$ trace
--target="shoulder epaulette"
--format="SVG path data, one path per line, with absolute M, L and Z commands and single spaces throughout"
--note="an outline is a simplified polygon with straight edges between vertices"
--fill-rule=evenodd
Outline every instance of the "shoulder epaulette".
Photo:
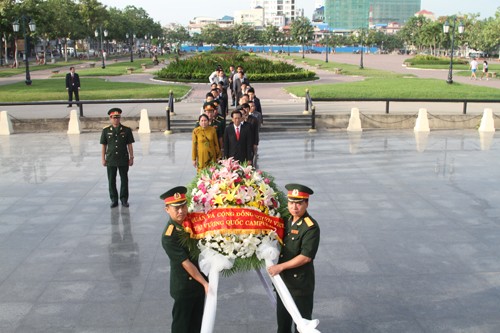
M 174 228 L 174 225 L 170 224 L 172 225 L 169 225 L 165 233 L 165 236 L 171 236 Z
M 304 219 L 304 220 L 308 227 L 310 227 L 314 225 L 314 222 L 309 218 L 311 217 L 307 217 L 305 218 Z

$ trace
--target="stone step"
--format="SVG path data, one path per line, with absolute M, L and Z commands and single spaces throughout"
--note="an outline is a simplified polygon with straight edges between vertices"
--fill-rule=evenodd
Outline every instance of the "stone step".
M 261 132 L 269 132 L 288 131 L 305 130 L 309 129 L 311 124 L 311 120 L 310 116 L 300 115 L 274 115 L 270 114 L 268 115 L 264 115 L 264 122 L 261 128 Z M 171 118 L 171 129 L 177 132 L 189 132 L 193 130 L 197 119 L 196 117 L 176 116 Z M 230 118 L 226 118 L 226 124 L 230 124 Z

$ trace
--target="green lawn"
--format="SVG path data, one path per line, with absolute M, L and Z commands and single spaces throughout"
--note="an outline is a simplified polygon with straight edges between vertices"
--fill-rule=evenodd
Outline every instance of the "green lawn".
M 134 83 L 112 82 L 108 80 L 93 78 L 85 78 L 82 84 L 80 95 L 81 100 L 131 99 L 168 98 L 170 90 L 172 90 L 175 98 L 179 98 L 185 95 L 189 91 L 190 87 L 185 85 L 158 85 L 138 83 Z M 67 100 L 64 78 L 53 78 L 55 79 L 38 80 L 34 80 L 31 86 L 26 86 L 24 82 L 19 82 L 14 84 L 1 86 L 0 93 L 0 100 L 4 102 L 19 102 Z
M 409 74 L 401 74 L 393 72 L 369 68 L 360 69 L 359 65 L 355 65 L 343 63 L 334 62 L 330 61 L 327 64 L 322 58 L 321 60 L 317 59 L 306 58 L 302 59 L 301 57 L 297 56 L 284 56 L 280 56 L 285 59 L 293 59 L 296 64 L 303 63 L 315 67 L 334 72 L 336 68 L 343 70 L 340 72 L 344 75 L 359 76 L 369 77 L 388 78 L 394 78 L 411 77 L 415 75 Z
M 30 72 L 51 69 L 59 69 L 61 70 L 59 74 L 54 75 L 54 77 L 61 77 L 65 75 L 69 69 L 70 66 L 75 66 L 77 72 L 82 76 L 110 76 L 123 75 L 127 73 L 127 68 L 131 67 L 134 68 L 134 73 L 138 73 L 143 72 L 140 64 L 145 64 L 149 67 L 154 66 L 151 58 L 140 58 L 134 57 L 134 62 L 130 62 L 128 57 L 123 57 L 119 58 L 112 58 L 107 60 L 105 69 L 101 69 L 102 63 L 101 58 L 96 58 L 80 60 L 71 58 L 66 63 L 63 58 L 56 58 L 56 64 L 51 64 L 49 58 L 47 64 L 43 65 L 38 65 L 34 62 L 30 62 Z M 0 77 L 11 77 L 11 76 L 25 73 L 24 62 L 19 61 L 21 67 L 13 69 L 8 67 L 0 68 Z M 86 64 L 95 62 L 95 68 L 79 68 L 79 65 Z M 158 58 L 161 60 L 172 58 L 174 55 L 165 55 Z M 121 61 L 117 62 L 113 59 L 120 59 Z M 12 62 L 9 63 L 11 66 Z
M 500 89 L 475 86 L 457 83 L 447 84 L 446 80 L 405 78 L 368 78 L 363 81 L 337 84 L 311 84 L 289 87 L 285 90 L 298 96 L 305 97 L 305 89 L 309 89 L 312 98 L 404 98 L 437 99 L 500 99 Z

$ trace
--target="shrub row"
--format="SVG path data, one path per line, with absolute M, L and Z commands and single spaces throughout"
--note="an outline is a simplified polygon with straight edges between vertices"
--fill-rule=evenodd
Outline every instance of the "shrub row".
M 235 66 L 242 65 L 250 82 L 261 81 L 272 82 L 286 80 L 301 80 L 313 78 L 315 73 L 298 68 L 293 65 L 279 61 L 275 62 L 260 58 L 254 55 L 250 55 L 244 52 L 228 52 L 220 53 L 210 52 L 190 57 L 190 58 L 173 62 L 158 72 L 157 75 L 159 79 L 200 82 L 207 82 L 210 74 L 220 65 L 228 73 L 230 64 Z
M 405 63 L 410 63 L 410 65 L 445 65 L 450 63 L 450 62 L 449 58 L 445 57 L 438 57 L 430 55 L 418 55 L 414 57 L 409 59 L 405 59 Z M 454 58 L 453 61 L 454 64 L 468 64 L 468 60 L 459 58 Z
M 247 76 L 250 82 L 269 82 L 292 81 L 297 81 L 309 79 L 313 79 L 316 74 L 311 71 L 303 71 L 301 72 L 295 72 L 273 73 L 248 73 Z M 208 76 L 206 73 L 194 72 L 185 72 L 183 73 L 162 73 L 161 78 L 166 80 L 173 81 L 180 81 L 187 82 L 185 81 L 198 82 L 208 82 Z

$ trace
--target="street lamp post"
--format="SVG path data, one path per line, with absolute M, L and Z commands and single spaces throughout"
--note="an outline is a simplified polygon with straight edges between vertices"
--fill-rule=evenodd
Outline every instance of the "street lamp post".
M 130 49 L 130 62 L 133 62 L 133 48 L 134 38 L 136 38 L 136 35 L 132 33 L 126 33 L 126 38 L 129 39 Z M 129 38 L 130 36 L 130 40 Z
M 328 57 L 329 51 L 329 36 L 324 36 L 326 37 L 325 40 L 326 49 L 325 54 L 325 62 L 328 63 L 329 61 Z
M 0 44 L 0 66 L 3 66 L 3 45 L 5 41 L 4 37 L 2 36 Z
M 290 45 L 291 39 L 292 38 L 286 37 L 287 46 L 288 56 L 290 56 Z
M 452 73 L 453 67 L 454 44 L 455 30 L 457 17 L 455 15 L 453 18 L 453 24 L 451 36 L 451 49 L 450 62 L 448 76 L 447 83 L 452 85 L 453 81 Z M 446 21 L 443 26 L 443 32 L 448 35 L 450 26 L 448 22 L 448 21 Z M 458 30 L 459 34 L 463 34 L 464 30 L 464 26 L 462 22 L 460 22 L 459 25 Z
M 26 23 L 26 16 L 22 15 L 21 17 L 23 33 L 24 37 L 25 45 L 24 56 L 26 71 L 26 77 L 25 84 L 27 85 L 31 85 L 32 83 L 29 70 L 29 35 L 27 34 Z M 29 26 L 30 31 L 33 32 L 36 30 L 36 25 L 34 21 L 30 20 L 28 24 Z M 20 25 L 18 20 L 13 23 L 13 28 L 14 32 L 18 33 Z
M 304 60 L 305 56 L 304 57 L 305 50 L 305 43 L 307 40 L 307 36 L 300 36 L 299 38 L 301 42 L 302 46 L 302 57 Z
M 102 69 L 106 69 L 104 52 L 103 39 L 103 33 L 106 38 L 108 34 L 108 31 L 106 30 L 103 31 L 102 26 L 100 26 L 98 31 L 98 29 L 95 30 L 95 38 L 100 37 L 100 47 L 102 58 Z
M 359 68 L 362 69 L 364 69 L 363 59 L 364 47 L 363 42 L 364 44 L 364 33 L 365 32 L 361 31 L 362 32 L 356 31 L 355 35 L 357 36 L 355 37 L 360 37 L 361 48 L 360 55 L 360 64 Z

